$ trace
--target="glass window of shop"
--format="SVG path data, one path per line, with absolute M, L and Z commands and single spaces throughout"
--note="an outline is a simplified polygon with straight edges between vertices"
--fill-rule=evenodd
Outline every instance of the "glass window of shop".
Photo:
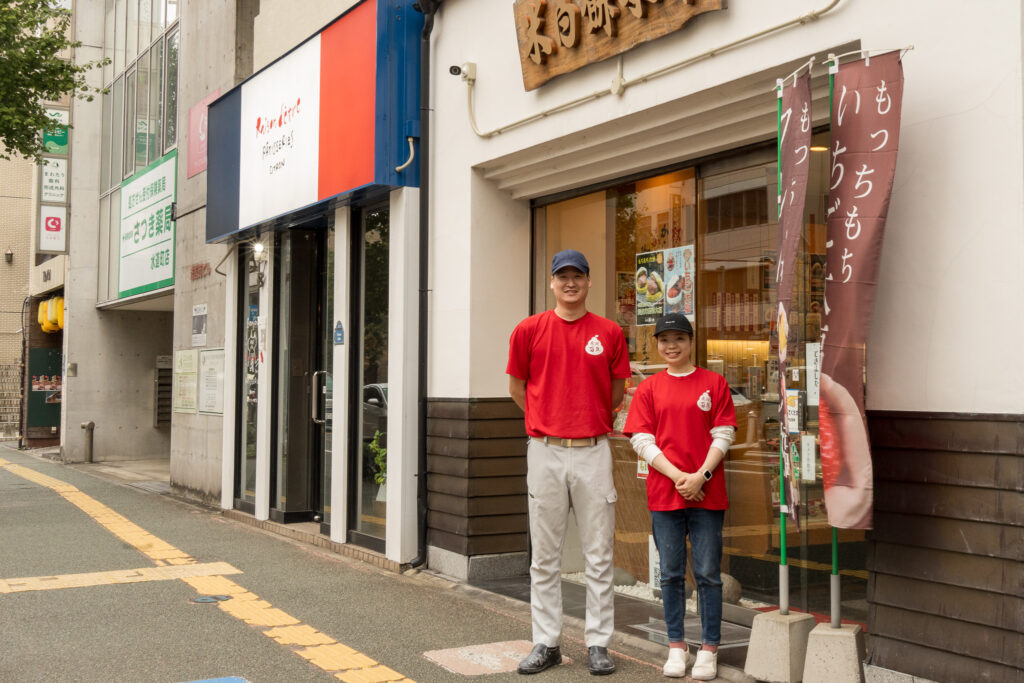
M 260 291 L 264 282 L 264 274 L 256 254 L 251 247 L 244 245 L 240 247 L 240 263 L 244 265 L 240 274 L 241 304 L 239 318 L 239 357 L 243 360 L 239 374 L 240 392 L 239 410 L 240 414 L 238 442 L 235 473 L 236 478 L 234 496 L 236 500 L 251 505 L 255 503 L 257 440 L 258 419 L 257 415 L 260 362 L 259 353 Z
M 390 213 L 387 205 L 362 210 L 358 269 L 353 274 L 357 279 L 352 290 L 359 292 L 356 311 L 358 325 L 352 327 L 362 331 L 354 348 L 358 359 L 355 365 L 353 393 L 361 396 L 361 402 L 354 401 L 355 446 L 350 471 L 350 540 L 382 550 L 386 527 L 387 434 L 388 428 L 388 393 Z
M 582 251 L 590 261 L 592 285 L 587 308 L 620 324 L 626 337 L 633 372 L 622 409 L 616 415 L 615 430 L 623 427 L 632 394 L 639 381 L 665 368 L 653 336 L 655 318 L 669 311 L 685 313 L 695 325 L 696 364 L 724 375 L 730 385 L 738 423 L 737 435 L 723 465 L 731 504 L 725 520 L 723 571 L 739 581 L 742 605 L 754 609 L 777 604 L 779 547 L 778 371 L 773 338 L 777 236 L 775 145 L 762 150 L 624 183 L 535 208 L 534 311 L 553 308 L 555 302 L 547 285 L 551 255 L 568 247 Z M 807 443 L 818 440 L 817 408 L 814 387 L 808 387 L 807 356 L 819 341 L 824 287 L 825 219 L 828 133 L 816 135 L 814 155 L 794 287 L 798 356 L 786 385 L 800 392 L 800 429 Z M 617 431 L 611 440 L 617 491 L 615 563 L 639 582 L 629 593 L 656 602 L 660 586 L 649 586 L 657 565 L 646 501 L 645 472 L 627 440 Z M 787 527 L 792 608 L 828 614 L 831 535 L 824 508 L 819 459 L 816 475 L 801 484 L 800 534 Z M 839 531 L 844 618 L 866 622 L 866 585 L 864 532 Z

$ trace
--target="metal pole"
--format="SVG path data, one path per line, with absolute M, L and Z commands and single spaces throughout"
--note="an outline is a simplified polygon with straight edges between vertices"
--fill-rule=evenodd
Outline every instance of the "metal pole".
M 788 429 L 785 420 L 785 415 L 780 412 L 779 420 L 780 426 L 779 454 L 780 546 L 779 584 L 779 600 L 780 614 L 785 615 L 789 614 L 789 577 L 787 561 L 786 509 L 785 476 L 782 430 Z M 777 129 L 779 133 L 777 137 L 777 184 L 778 188 L 777 203 L 777 210 L 781 216 L 782 171 L 781 166 L 781 127 L 783 83 L 780 79 L 777 83 Z M 783 375 L 780 379 L 780 389 L 783 401 L 785 396 L 785 379 Z M 775 330 L 781 337 L 782 330 Z
M 838 528 L 832 527 L 832 569 L 830 579 L 830 597 L 831 619 L 831 628 L 841 628 L 841 608 L 840 577 L 838 569 Z
M 93 463 L 93 436 L 95 425 L 94 421 L 82 422 L 80 427 L 85 430 L 85 449 L 84 462 L 89 463 Z

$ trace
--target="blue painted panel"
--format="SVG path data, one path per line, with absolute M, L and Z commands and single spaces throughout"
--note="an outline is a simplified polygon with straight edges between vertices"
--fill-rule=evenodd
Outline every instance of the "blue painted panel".
M 425 17 L 413 8 L 414 0 L 378 0 L 378 35 L 377 50 L 375 148 L 375 179 L 379 185 L 419 187 L 420 63 L 420 43 Z M 395 168 L 405 163 L 409 156 L 407 137 L 413 137 L 416 157 L 412 164 L 402 172 L 396 172 Z
M 206 234 L 206 242 L 219 241 L 237 231 L 239 219 L 239 189 L 240 177 L 239 170 L 240 144 L 241 88 L 236 88 L 220 98 L 209 108 L 208 139 Z

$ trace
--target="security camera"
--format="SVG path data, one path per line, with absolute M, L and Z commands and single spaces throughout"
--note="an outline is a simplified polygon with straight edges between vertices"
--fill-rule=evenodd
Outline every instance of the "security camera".
M 456 65 L 449 66 L 449 73 L 453 76 L 459 76 L 462 74 L 462 70 L 460 66 Z

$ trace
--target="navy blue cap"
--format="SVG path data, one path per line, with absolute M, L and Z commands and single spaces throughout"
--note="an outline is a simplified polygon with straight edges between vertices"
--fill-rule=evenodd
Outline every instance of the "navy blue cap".
M 571 249 L 560 251 L 553 256 L 551 267 L 551 274 L 553 275 L 563 268 L 569 267 L 573 267 L 589 276 L 589 265 L 587 260 L 581 252 Z
M 656 337 L 662 333 L 668 331 L 675 331 L 684 333 L 692 337 L 694 333 L 693 328 L 689 320 L 684 314 L 678 313 L 672 313 L 658 318 L 656 322 L 654 334 Z

